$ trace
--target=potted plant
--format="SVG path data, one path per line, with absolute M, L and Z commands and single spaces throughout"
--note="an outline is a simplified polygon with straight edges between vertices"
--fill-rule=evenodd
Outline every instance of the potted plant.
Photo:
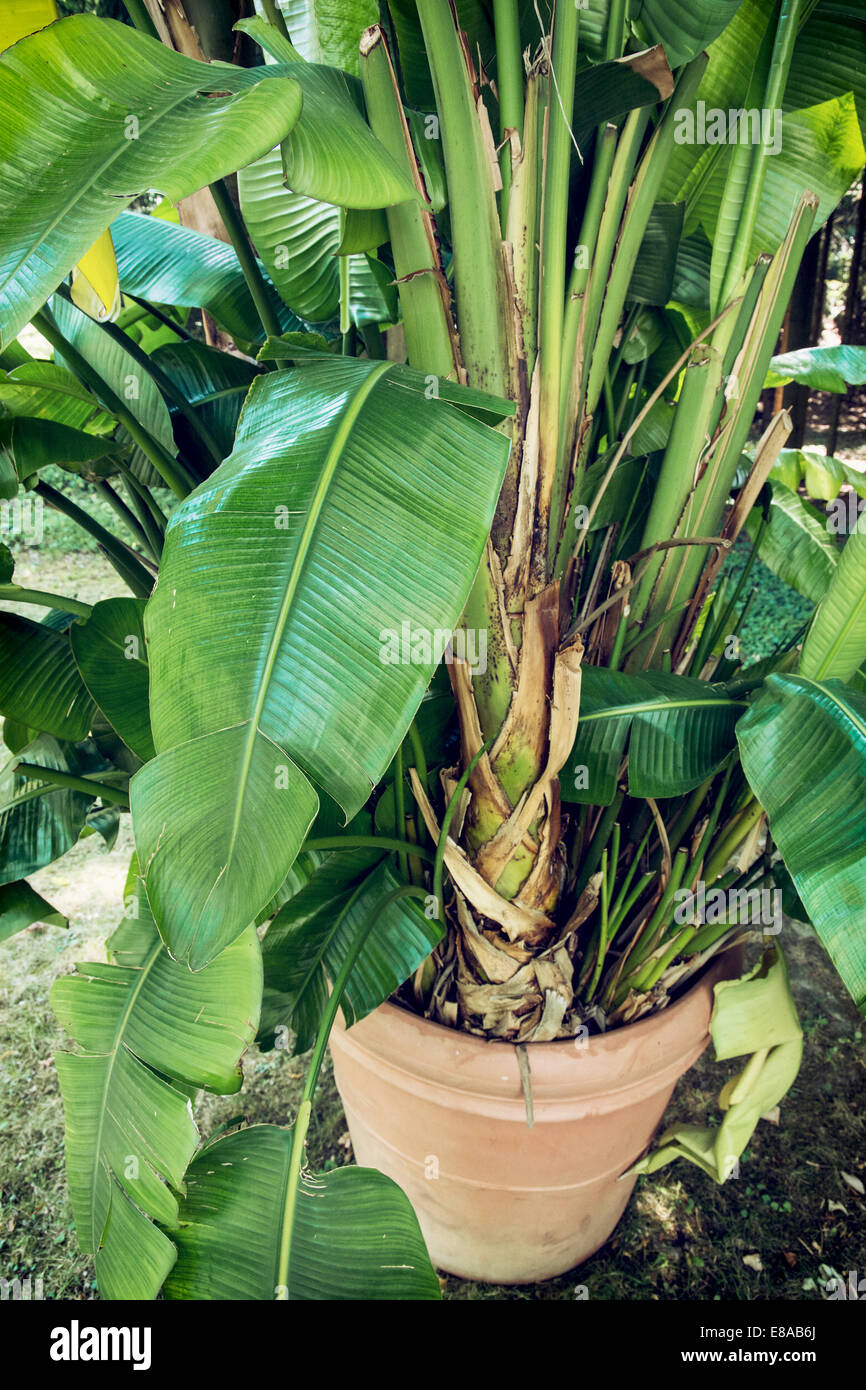
M 78 1048 L 56 1058 L 67 1118 L 67 1169 L 79 1236 L 108 1298 L 435 1297 L 439 1291 L 407 1192 L 436 1263 L 459 1272 L 520 1282 L 565 1270 L 608 1237 L 677 1079 L 713 1036 L 718 1056 L 749 1059 L 722 1096 L 723 1124 L 668 1134 L 643 1167 L 688 1155 L 723 1182 L 757 1122 L 795 1077 L 802 1043 L 777 937 L 776 891 L 798 895 L 855 999 L 864 1000 L 866 868 L 860 807 L 865 765 L 866 535 L 859 522 L 842 547 L 813 530 L 806 547 L 815 610 L 805 638 L 746 668 L 737 647 L 746 579 L 730 584 L 722 562 L 745 526 L 772 563 L 800 497 L 777 478 L 789 424 L 784 411 L 748 440 L 804 246 L 865 163 L 857 106 L 833 63 L 816 59 L 816 24 L 845 37 L 850 21 L 798 0 L 723 5 L 529 4 L 360 3 L 328 30 L 310 3 L 237 18 L 257 66 L 194 6 L 127 5 L 138 30 L 83 15 L 47 25 L 0 56 L 5 134 L 1 389 L 7 488 L 96 524 L 38 471 L 55 462 L 87 477 L 114 506 L 132 544 L 99 529 L 99 539 L 133 596 L 87 606 L 4 582 L 3 597 L 50 609 L 44 622 L 3 614 L 0 710 L 6 717 L 4 912 L 19 926 L 41 915 L 25 876 L 129 805 L 136 839 L 125 913 L 105 964 L 87 964 L 54 987 L 54 1007 Z M 187 1097 L 240 1087 L 239 1055 L 252 1040 L 284 1042 L 313 1055 L 293 1126 L 243 1126 L 200 1148 Z M 309 1175 L 303 1149 L 319 1071 L 339 1009 L 334 1061 L 359 1160 L 373 1166 Z M 208 184 L 229 242 L 122 207 L 151 188 L 176 203 Z M 195 340 L 175 306 L 202 308 L 243 355 Z M 742 978 L 736 947 L 755 925 L 769 938 L 763 958 Z M 16 339 L 29 321 L 48 339 L 54 363 L 32 361 Z M 822 367 L 819 349 L 796 364 L 801 378 Z

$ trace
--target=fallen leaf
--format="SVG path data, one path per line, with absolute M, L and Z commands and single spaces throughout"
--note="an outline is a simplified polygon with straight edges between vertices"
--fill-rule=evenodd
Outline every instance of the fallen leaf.
M 744 1265 L 756 1272 L 763 1272 L 763 1264 L 759 1253 L 752 1253 L 742 1257 Z
M 861 1196 L 866 1195 L 866 1189 L 862 1180 L 857 1176 L 841 1171 L 841 1177 L 850 1188 Z

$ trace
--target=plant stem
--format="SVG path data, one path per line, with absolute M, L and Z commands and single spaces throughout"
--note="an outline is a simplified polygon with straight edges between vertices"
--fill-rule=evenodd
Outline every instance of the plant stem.
M 159 41 L 159 35 L 143 0 L 123 0 L 124 6 L 134 27 L 140 31 Z
M 262 0 L 262 8 L 269 23 L 279 30 L 287 39 L 290 38 L 284 15 L 276 0 Z
M 41 481 L 32 489 L 56 510 L 66 515 L 94 538 L 102 547 L 118 572 L 137 597 L 149 598 L 154 584 L 154 577 L 140 561 L 133 551 L 109 532 L 67 497 L 48 484 Z
M 241 217 L 234 205 L 224 180 L 218 180 L 209 186 L 219 213 L 236 254 L 266 337 L 279 337 L 281 333 L 279 321 L 271 299 L 269 289 L 260 269 Z M 284 366 L 284 362 L 277 362 L 278 367 Z
M 403 758 L 402 744 L 398 748 L 394 759 L 395 771 L 394 788 L 395 810 L 395 823 L 400 836 L 404 836 L 406 831 L 405 810 L 405 792 L 403 780 Z M 401 875 L 404 879 L 408 879 L 408 857 L 406 851 L 399 851 L 398 856 L 398 862 Z
M 139 545 L 146 551 L 150 551 L 152 558 L 158 559 L 158 552 L 154 552 L 146 533 L 134 514 L 121 498 L 105 480 L 100 480 L 94 483 L 94 488 L 96 492 L 112 509 Z
M 459 354 L 455 337 L 449 288 L 443 273 L 433 217 L 422 201 L 409 200 L 385 209 L 394 262 L 395 276 L 406 336 L 408 361 L 417 368 L 444 377 L 459 376 Z M 360 68 L 370 128 L 402 169 L 407 173 L 421 197 L 427 197 L 383 30 L 376 26 L 366 31 L 361 44 Z
M 137 418 L 78 350 L 67 339 L 43 307 L 33 317 L 33 324 L 52 346 L 65 359 L 76 376 L 90 388 L 109 412 L 114 415 L 141 449 L 157 472 L 182 501 L 196 484 L 192 476 L 181 462 L 173 457 L 166 448 L 145 429 Z
M 441 0 L 418 0 L 418 11 L 435 91 L 446 171 L 454 253 L 454 274 L 461 349 L 470 385 L 512 399 L 511 378 L 514 335 L 509 309 L 499 221 L 491 165 L 464 50 L 451 6 Z
M 129 799 L 126 793 L 117 788 L 88 778 L 78 777 L 58 770 L 24 762 L 16 762 L 11 771 L 22 774 L 28 781 L 40 781 L 88 794 L 105 802 L 129 809 Z
M 499 158 L 502 181 L 500 209 L 503 235 L 506 227 L 508 203 L 512 180 L 511 147 L 507 131 L 514 130 L 523 141 L 524 91 L 522 49 L 520 37 L 520 22 L 517 0 L 493 0 L 494 24 L 497 64 L 497 85 L 499 100 L 499 137 L 501 144 Z
M 738 213 L 736 235 L 727 261 L 720 291 L 713 307 L 721 307 L 738 289 L 748 261 L 765 179 L 768 155 L 763 140 L 752 148 L 742 144 L 734 151 L 751 151 L 751 162 L 748 180 L 742 199 L 737 196 L 738 189 L 733 188 Z M 802 0 L 782 0 L 779 15 L 769 73 L 761 105 L 763 111 L 770 111 L 775 124 L 776 112 L 780 111 L 800 19 Z M 729 215 L 729 191 L 736 178 L 733 164 L 722 199 L 722 212 Z
M 186 341 L 199 341 L 186 327 L 180 324 L 163 311 L 160 307 L 151 302 L 128 291 L 123 291 L 124 297 L 142 308 L 145 312 L 153 317 L 180 337 Z
M 71 613 L 86 618 L 90 616 L 92 609 L 89 605 L 61 595 L 21 587 L 13 583 L 0 584 L 0 599 L 17 603 L 30 603 Z
M 396 837 L 381 836 L 347 835 L 349 836 L 315 837 L 304 842 L 303 851 L 333 851 L 357 848 L 367 848 L 378 849 L 384 852 L 407 852 L 423 859 L 432 864 L 434 860 L 433 852 L 418 846 L 415 842 Z

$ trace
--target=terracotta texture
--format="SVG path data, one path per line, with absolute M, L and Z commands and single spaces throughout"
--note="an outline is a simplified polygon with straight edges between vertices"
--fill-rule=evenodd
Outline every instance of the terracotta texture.
M 515 1046 L 443 1027 L 388 1003 L 347 1031 L 340 1020 L 331 1037 L 336 1083 L 342 1099 L 358 1164 L 378 1168 L 399 1183 L 417 1213 L 434 1264 L 444 1271 L 490 1283 L 529 1283 L 557 1276 L 587 1258 L 610 1236 L 627 1203 L 636 1179 L 618 1180 L 650 1143 L 677 1082 L 707 1046 L 714 982 L 741 972 L 739 960 L 729 955 L 714 963 L 684 997 L 659 1014 L 603 1036 L 588 1039 L 528 1044 L 534 1106 L 534 1126 L 529 1129 Z

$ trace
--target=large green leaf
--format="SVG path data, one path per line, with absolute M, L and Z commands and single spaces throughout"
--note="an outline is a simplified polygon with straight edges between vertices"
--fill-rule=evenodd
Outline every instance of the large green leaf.
M 661 673 L 644 673 L 639 676 L 590 667 L 583 670 L 577 740 L 559 779 L 563 800 L 595 805 L 609 805 L 615 795 L 619 768 L 627 747 L 629 792 L 635 797 L 673 797 L 696 787 L 720 767 L 735 745 L 734 729 L 744 703 L 730 698 L 719 688 L 702 681 Z
M 207 65 L 191 60 L 123 24 L 78 14 L 38 31 L 0 54 L 0 202 L 5 209 L 0 248 L 0 315 L 4 342 L 14 337 L 99 235 L 135 197 L 154 187 L 175 201 L 264 153 L 288 134 L 300 114 L 302 99 L 299 84 L 284 70 Z
M 759 557 L 773 573 L 805 597 L 816 603 L 823 597 L 838 563 L 839 552 L 827 528 L 826 518 L 781 482 L 771 481 L 771 503 L 768 522 L 760 534 Z M 760 531 L 760 513 L 755 509 L 747 519 L 746 527 L 754 542 Z
M 363 97 L 360 81 L 335 68 L 312 62 L 291 62 L 290 49 L 281 33 L 258 16 L 239 21 L 237 28 L 252 35 L 266 51 L 279 59 L 279 65 L 268 70 L 289 74 L 297 81 L 303 92 L 303 116 L 281 146 L 285 181 L 293 191 L 346 208 L 377 209 L 418 197 L 408 177 L 368 127 L 363 116 Z
M 866 514 L 861 514 L 844 547 L 826 592 L 819 604 L 802 650 L 799 669 L 802 675 L 822 680 L 832 676 L 848 681 L 866 660 Z
M 262 338 L 262 326 L 234 248 L 222 241 L 158 217 L 124 211 L 112 224 L 111 230 L 116 252 L 120 285 L 123 291 L 161 304 L 204 308 L 223 329 L 241 344 L 254 344 Z M 300 327 L 271 288 L 268 296 L 285 332 Z
M 72 374 L 58 364 L 47 361 L 30 361 L 0 376 L 0 405 L 7 414 L 50 420 L 72 428 L 100 434 L 113 430 L 116 426 L 116 420 L 101 408 L 93 395 Z
M 112 726 L 132 751 L 145 762 L 154 755 L 148 708 L 148 673 L 143 623 L 144 601 L 131 598 L 114 598 L 96 603 L 87 621 L 74 623 L 70 630 L 70 638 L 76 663 L 90 694 Z
M 21 481 L 37 473 L 41 468 L 56 465 L 74 473 L 104 476 L 111 471 L 113 457 L 121 447 L 115 442 L 52 420 L 18 415 L 0 420 L 0 451 Z
M 379 22 L 379 0 L 285 0 L 282 9 L 292 42 L 306 61 L 331 65 L 359 75 L 359 42 L 364 29 Z
M 785 109 L 804 109 L 830 97 L 853 93 L 862 130 L 866 140 L 866 14 L 858 0 L 849 5 L 836 3 L 832 0 L 820 0 L 798 36 L 792 57 L 784 98 Z
M 804 192 L 813 192 L 820 199 L 813 228 L 818 230 L 863 168 L 866 158 L 853 98 L 847 94 L 803 111 L 785 113 L 781 121 L 778 153 L 764 156 L 766 165 L 763 187 L 748 259 L 753 260 L 761 251 L 775 254 L 786 236 L 794 213 Z M 720 225 L 719 218 L 732 146 L 726 144 L 724 156 L 717 159 L 696 203 L 696 212 L 709 239 L 714 243 Z
M 182 504 L 169 523 L 159 582 L 146 614 L 151 680 L 151 717 L 157 755 L 130 784 L 136 837 L 152 909 L 172 953 L 199 968 L 251 921 L 282 884 L 318 807 L 311 777 L 353 817 L 392 761 L 466 601 L 487 538 L 508 454 L 508 439 L 430 394 L 425 376 L 385 362 L 327 358 L 257 378 L 250 389 L 232 456 Z M 417 661 L 390 665 L 390 634 L 400 634 L 404 624 L 428 637 Z
M 322 1174 L 302 1173 L 298 1185 L 288 1269 L 282 1269 L 280 1257 L 287 1226 L 287 1186 L 290 1181 L 291 1129 L 259 1124 L 236 1132 L 209 1144 L 189 1167 L 176 1237 L 179 1258 L 164 1287 L 167 1298 L 186 1300 L 397 1300 L 438 1299 L 441 1292 L 413 1211 L 400 1187 L 375 1170 L 349 1167 Z
M 238 186 L 242 212 L 252 240 L 282 298 L 295 314 L 310 322 L 325 322 L 337 316 L 340 300 L 340 262 L 336 254 L 341 240 L 341 210 L 336 206 L 291 191 L 285 186 L 280 150 L 273 150 L 238 173 Z M 349 255 L 349 312 L 354 323 L 387 321 L 390 314 L 364 254 Z
M 76 745 L 61 743 L 49 735 L 40 735 L 10 758 L 0 772 L 0 883 L 7 883 L 24 877 L 60 857 L 77 841 L 96 796 L 44 783 L 28 781 L 12 770 L 19 759 L 80 777 L 105 763 L 88 750 Z
M 782 953 L 774 943 L 765 953 L 761 961 L 739 979 L 721 981 L 714 986 L 715 1001 L 710 1026 L 717 1061 L 750 1055 L 743 1072 L 727 1080 L 718 1102 L 725 1113 L 720 1126 L 677 1125 L 660 1135 L 659 1146 L 629 1171 L 652 1173 L 680 1156 L 698 1165 L 720 1184 L 732 1177 L 736 1162 L 747 1146 L 760 1119 L 774 1109 L 796 1079 L 802 1056 L 802 1033 Z
M 242 1085 L 239 1057 L 254 1035 L 261 988 L 261 959 L 255 931 L 251 927 L 205 971 L 196 976 L 170 959 L 160 940 L 140 889 L 131 896 L 132 912 L 108 941 L 114 964 L 88 963 L 54 983 L 51 1005 L 82 1051 L 57 1053 L 55 1059 L 65 1108 L 67 1176 L 81 1249 L 94 1255 L 100 1290 L 106 1299 L 154 1298 L 175 1256 L 171 1242 L 148 1218 L 170 1228 L 177 1224 L 177 1197 L 198 1138 L 187 1095 L 170 1082 L 232 1094 Z
M 675 67 L 692 58 L 719 36 L 731 21 L 739 8 L 742 0 L 640 0 L 630 8 L 630 17 L 651 42 L 660 42 L 664 45 L 670 66 Z
M 85 738 L 90 729 L 95 707 L 75 664 L 68 635 L 26 618 L 4 612 L 0 616 L 0 713 L 30 727 L 72 741 L 79 741 Z
M 866 347 L 846 345 L 806 348 L 772 357 L 765 385 L 775 387 L 794 381 L 817 390 L 843 393 L 851 385 L 859 386 L 866 383 Z
M 267 930 L 262 947 L 265 978 L 262 1018 L 262 1036 L 271 1036 L 278 1025 L 288 1025 L 296 1034 L 295 1051 L 302 1054 L 314 1043 L 328 999 L 328 979 L 334 980 L 349 948 L 374 910 L 401 883 L 390 863 L 376 850 L 345 850 L 330 855 L 308 883 L 283 906 Z M 426 917 L 417 900 L 401 897 L 379 908 L 374 930 L 368 935 L 340 1002 L 347 1025 L 368 1014 L 386 1000 L 412 974 L 442 938 L 443 929 L 437 920 Z
M 0 942 L 37 922 L 64 927 L 68 927 L 68 919 L 37 893 L 25 879 L 0 884 Z
M 770 675 L 765 689 L 736 728 L 743 767 L 757 798 L 768 814 L 770 829 L 808 914 L 849 991 L 862 1010 L 866 1011 L 866 819 L 862 813 L 866 777 L 866 698 L 835 679 L 817 682 L 800 675 Z

